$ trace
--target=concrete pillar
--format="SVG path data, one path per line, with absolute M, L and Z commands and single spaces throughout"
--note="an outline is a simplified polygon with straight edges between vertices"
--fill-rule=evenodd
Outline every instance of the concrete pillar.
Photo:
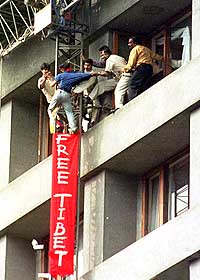
M 0 238 L 0 280 L 5 280 L 6 264 L 6 244 L 7 240 L 6 236 L 4 236 Z
M 13 100 L 12 113 L 12 120 L 11 141 L 11 145 L 10 150 L 11 148 L 10 161 L 10 170 L 9 181 L 13 180 L 32 167 L 37 164 L 37 159 L 38 137 L 38 108 L 36 105 L 27 103 L 20 100 Z M 28 94 L 35 94 L 33 93 L 27 93 Z
M 85 183 L 85 187 L 84 202 L 84 222 L 83 243 L 84 265 L 84 274 L 95 267 L 95 266 L 103 261 L 103 236 L 104 214 L 104 202 L 105 180 L 105 172 L 102 172 Z
M 190 208 L 200 203 L 200 187 L 199 189 L 200 181 L 200 140 L 199 142 L 200 136 L 200 109 L 197 109 L 191 113 L 190 120 Z
M 131 177 L 127 175 L 121 174 L 114 172 L 107 171 L 106 174 L 105 188 L 105 192 L 104 217 L 104 232 L 103 255 L 103 259 L 105 260 L 123 249 L 132 243 L 136 241 L 136 228 L 137 206 L 137 178 Z
M 189 269 L 190 273 L 190 278 L 188 279 L 193 280 L 199 280 L 200 278 L 200 258 L 197 259 L 192 261 L 191 260 Z
M 32 247 L 32 246 L 31 242 L 17 237 L 9 236 L 7 238 L 6 265 L 6 276 L 5 280 L 14 280 L 12 279 L 19 280 L 26 279 L 31 280 L 35 280 L 35 265 L 36 267 L 35 258 L 35 253 Z
M 9 175 L 10 155 L 11 135 L 11 128 L 12 108 L 12 101 L 11 101 L 2 106 L 1 108 L 0 127 L 0 135 L 1 140 L 0 153 L 0 168 L 1 172 L 0 181 L 0 190 L 4 187 L 9 183 Z
M 38 132 L 38 109 L 35 105 L 15 100 L 11 100 L 2 106 L 1 110 L 0 127 L 1 142 L 0 153 L 0 168 L 2 175 L 0 178 L 0 189 L 6 186 L 10 182 L 32 167 L 37 163 Z
M 103 261 L 125 248 L 136 240 L 136 212 L 137 204 L 136 206 L 137 190 L 136 181 L 132 178 L 128 176 L 109 171 L 103 171 L 85 183 L 85 189 L 84 220 L 84 240 L 83 244 L 84 250 L 84 273 L 85 273 L 92 269 Z
M 200 55 L 200 38 L 199 34 L 200 24 L 200 1 L 198 0 L 192 0 L 192 58 L 194 58 Z

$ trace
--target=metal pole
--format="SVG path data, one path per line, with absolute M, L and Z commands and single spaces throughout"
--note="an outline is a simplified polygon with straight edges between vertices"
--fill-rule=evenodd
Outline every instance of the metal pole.
M 1 9 L 7 4 L 11 1 L 10 0 L 6 0 L 5 2 L 0 5 L 0 9 Z
M 40 96 L 39 107 L 39 126 L 38 131 L 39 129 L 38 142 L 38 164 L 41 160 L 42 152 L 42 139 L 43 123 L 43 96 L 41 92 Z
M 79 244 L 79 232 L 80 214 L 80 189 L 81 185 L 80 178 L 80 172 L 81 154 L 81 138 L 82 120 L 82 93 L 80 96 L 80 107 L 79 124 L 80 133 L 79 144 L 79 154 L 78 177 L 78 181 L 77 198 L 77 208 L 76 225 L 76 257 L 75 266 L 76 276 L 76 280 L 78 279 L 78 262 Z
M 82 113 L 83 97 L 81 93 L 80 98 L 80 107 L 79 112 L 80 110 L 79 121 L 79 128 L 80 132 L 79 145 L 79 155 L 78 180 L 77 200 L 77 211 L 76 228 L 76 264 L 75 268 L 76 266 L 75 272 L 76 270 L 76 280 L 78 280 L 78 262 L 79 244 L 79 231 L 80 213 L 80 189 L 81 185 L 80 178 L 80 172 L 81 154 L 81 139 L 82 121 Z M 81 53 L 83 50 L 83 40 L 81 35 Z M 82 58 L 80 58 L 80 67 L 82 70 Z
M 1 110 L 1 96 L 3 96 L 2 87 L 2 83 L 3 69 L 3 59 L 4 58 L 0 57 L 0 112 Z
M 58 69 L 58 59 L 59 45 L 59 35 L 60 34 L 56 33 L 56 40 L 55 55 L 55 77 L 57 75 Z

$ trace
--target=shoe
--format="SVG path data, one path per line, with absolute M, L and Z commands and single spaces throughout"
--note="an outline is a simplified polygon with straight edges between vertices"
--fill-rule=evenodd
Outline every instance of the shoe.
M 78 128 L 74 129 L 69 128 L 68 130 L 69 134 L 76 134 L 78 132 Z
M 64 124 L 63 121 L 59 120 L 56 120 L 56 131 L 59 132 L 63 132 L 64 128 Z

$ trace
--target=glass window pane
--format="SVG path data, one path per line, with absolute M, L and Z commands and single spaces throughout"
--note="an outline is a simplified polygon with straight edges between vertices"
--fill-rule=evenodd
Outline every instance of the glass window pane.
M 168 210 L 169 208 L 168 215 L 169 219 L 179 215 L 184 212 L 189 208 L 189 157 L 187 157 L 183 159 L 172 165 L 169 169 L 169 197 Z
M 159 176 L 157 176 L 149 180 L 148 189 L 148 232 L 149 232 L 155 229 L 159 226 Z
M 191 57 L 191 17 L 189 17 L 172 26 L 171 31 L 170 51 L 171 61 L 171 65 L 173 69 L 176 69 L 183 65 L 184 65 L 190 61 Z

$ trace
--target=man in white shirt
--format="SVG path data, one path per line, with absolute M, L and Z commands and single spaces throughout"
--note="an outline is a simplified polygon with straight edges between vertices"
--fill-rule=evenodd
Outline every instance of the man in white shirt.
M 98 72 L 98 75 L 101 76 L 106 77 L 110 77 L 109 79 L 98 82 L 98 83 L 90 94 L 90 98 L 93 100 L 98 96 L 103 94 L 105 92 L 112 92 L 115 88 L 119 80 L 122 73 L 123 69 L 127 63 L 125 59 L 123 57 L 113 54 L 112 54 L 111 50 L 107 47 L 106 47 L 102 50 L 101 54 L 102 60 L 103 58 L 106 62 L 106 63 L 104 71 Z
M 57 87 L 51 87 L 50 84 L 50 80 L 48 79 L 50 72 L 50 65 L 47 63 L 43 63 L 40 68 L 42 75 L 38 80 L 38 88 L 42 91 L 45 96 L 48 103 L 50 103 L 54 94 L 55 94 L 56 88 Z M 53 80 L 53 75 L 52 78 Z

